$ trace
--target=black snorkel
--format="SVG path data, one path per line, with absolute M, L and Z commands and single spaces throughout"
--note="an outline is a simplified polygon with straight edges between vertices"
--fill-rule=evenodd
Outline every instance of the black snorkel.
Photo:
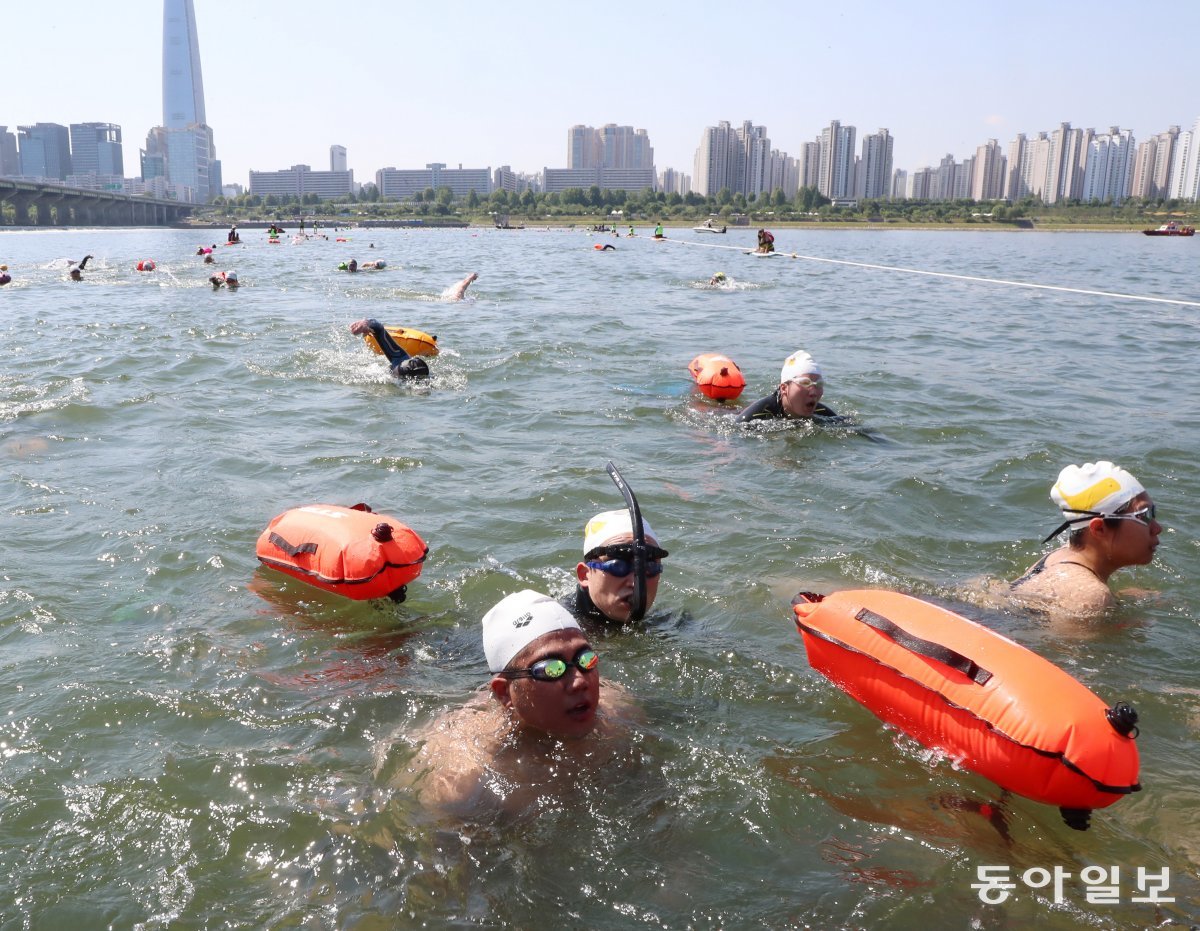
M 631 547 L 633 559 L 634 591 L 629 620 L 635 622 L 644 619 L 646 608 L 646 547 L 643 521 L 636 497 L 613 463 L 609 461 L 606 467 L 608 474 L 624 497 L 631 520 L 632 539 Z

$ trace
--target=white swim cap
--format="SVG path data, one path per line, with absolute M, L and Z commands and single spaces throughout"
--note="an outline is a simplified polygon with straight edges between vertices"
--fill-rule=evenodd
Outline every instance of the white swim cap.
M 494 673 L 503 671 L 515 656 L 528 645 L 543 635 L 558 630 L 581 629 L 579 623 L 565 608 L 548 596 L 528 589 L 506 596 L 486 613 L 482 620 L 482 632 L 484 649 L 490 671 Z
M 798 350 L 787 358 L 782 368 L 780 376 L 780 385 L 806 375 L 812 375 L 821 376 L 821 370 L 810 354 L 802 350 Z
M 1052 499 L 1068 519 L 1072 527 L 1084 525 L 1096 515 L 1112 515 L 1146 489 L 1128 472 L 1108 461 L 1099 461 L 1081 466 L 1070 465 L 1062 470 L 1050 493 Z
M 599 513 L 586 524 L 583 551 L 585 555 L 616 537 L 624 534 L 633 535 L 632 520 L 628 509 L 623 509 Z M 643 519 L 644 537 L 658 545 L 660 541 L 648 522 Z
M 226 279 L 230 281 L 237 281 L 238 279 L 237 272 L 230 271 L 225 273 L 226 275 Z

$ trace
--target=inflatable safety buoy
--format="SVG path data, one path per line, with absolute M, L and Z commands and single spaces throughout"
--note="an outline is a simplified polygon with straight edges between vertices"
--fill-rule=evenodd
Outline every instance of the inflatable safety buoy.
M 1013 792 L 1039 802 L 1059 806 L 1068 826 L 1086 830 L 1091 810 L 1109 806 L 1125 795 L 1139 790 L 1136 712 L 1123 702 L 1108 709 L 1100 698 L 1063 670 L 1006 637 L 942 608 L 893 591 L 841 591 L 826 597 L 802 592 L 793 601 L 794 615 L 811 665 L 880 718 L 927 746 L 942 751 L 964 767 Z
M 416 329 L 394 326 L 388 326 L 384 328 L 395 342 L 411 356 L 425 356 L 432 357 L 438 355 L 437 337 Z M 364 336 L 364 341 L 375 353 L 383 355 L 382 349 L 372 334 L 368 332 Z
M 693 359 L 688 368 L 700 391 L 709 398 L 718 400 L 733 399 L 741 395 L 745 387 L 745 379 L 736 363 L 724 355 L 713 353 L 704 353 Z
M 319 504 L 292 509 L 274 518 L 257 540 L 256 555 L 263 564 L 321 589 L 357 600 L 389 597 L 396 601 L 404 601 L 407 585 L 420 575 L 429 548 L 414 531 L 394 518 L 374 513 L 364 504 L 347 507 Z
M 155 270 L 156 266 L 155 262 L 152 260 L 140 260 L 135 268 L 140 272 L 147 272 Z

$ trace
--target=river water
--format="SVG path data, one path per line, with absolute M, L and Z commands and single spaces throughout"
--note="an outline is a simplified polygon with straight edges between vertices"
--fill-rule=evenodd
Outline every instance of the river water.
M 355 231 L 347 238 L 269 245 L 259 231 L 217 257 L 244 285 L 214 293 L 195 249 L 217 233 L 152 230 L 3 231 L 0 254 L 15 278 L 0 294 L 0 928 L 441 927 L 867 928 L 1184 927 L 1200 921 L 1199 494 L 1200 307 L 745 254 L 754 232 L 709 236 L 668 229 L 669 242 L 533 230 Z M 1004 800 L 1005 831 L 978 811 L 998 789 L 889 729 L 809 667 L 788 606 L 795 591 L 890 587 L 958 608 L 1060 664 L 1110 703 L 1127 699 L 1141 712 L 1142 791 L 1096 813 L 1086 834 L 1067 829 L 1055 809 L 1016 797 Z M 480 824 L 436 822 L 393 783 L 422 724 L 467 701 L 486 680 L 477 620 L 503 594 L 524 587 L 569 594 L 586 518 L 623 502 L 604 469 L 615 461 L 671 554 L 652 616 L 640 628 L 597 636 L 604 675 L 626 686 L 642 711 L 632 758 L 543 801 L 538 816 Z M 780 231 L 776 247 L 807 257 L 1200 302 L 1197 243 L 1121 234 Z M 1059 521 L 1047 492 L 1062 465 L 1101 458 L 1125 464 L 1153 494 L 1165 529 L 1156 562 L 1116 578 L 1153 594 L 1125 602 L 1098 626 L 1053 625 L 976 597 L 985 579 L 1014 578 L 1047 549 L 1037 542 Z M 271 517 L 298 504 L 360 502 L 406 521 L 431 545 L 430 559 L 404 604 L 349 602 L 258 567 L 254 542 Z M 690 387 L 685 365 L 703 350 L 729 353 L 747 374 L 746 403 L 772 390 L 784 356 L 805 347 L 826 371 L 826 402 L 867 429 L 738 428 Z M 398 387 L 346 325 L 364 315 L 437 333 L 442 350 L 427 388 Z M 1005 904 L 987 904 L 973 887 L 983 866 L 1007 867 L 1016 886 Z M 1116 901 L 1096 901 L 1079 874 L 1087 867 L 1120 868 Z M 351 276 L 334 269 L 347 258 L 388 260 L 388 270 Z M 442 300 L 443 289 L 472 270 L 480 274 L 464 302 Z M 1165 868 L 1172 902 L 1134 902 Z M 66 281 L 67 260 L 89 254 L 84 282 Z M 1062 893 L 1028 884 L 1061 869 Z M 703 287 L 717 269 L 735 279 L 727 291 Z

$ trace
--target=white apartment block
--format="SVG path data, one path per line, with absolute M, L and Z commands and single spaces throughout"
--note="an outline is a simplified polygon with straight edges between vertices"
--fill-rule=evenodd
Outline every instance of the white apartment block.
M 347 195 L 354 191 L 353 171 L 313 171 L 310 166 L 301 164 L 286 170 L 269 172 L 249 171 L 249 190 L 252 195 L 263 196 L 271 195 L 303 197 L 314 193 L 319 199 L 326 200 Z

